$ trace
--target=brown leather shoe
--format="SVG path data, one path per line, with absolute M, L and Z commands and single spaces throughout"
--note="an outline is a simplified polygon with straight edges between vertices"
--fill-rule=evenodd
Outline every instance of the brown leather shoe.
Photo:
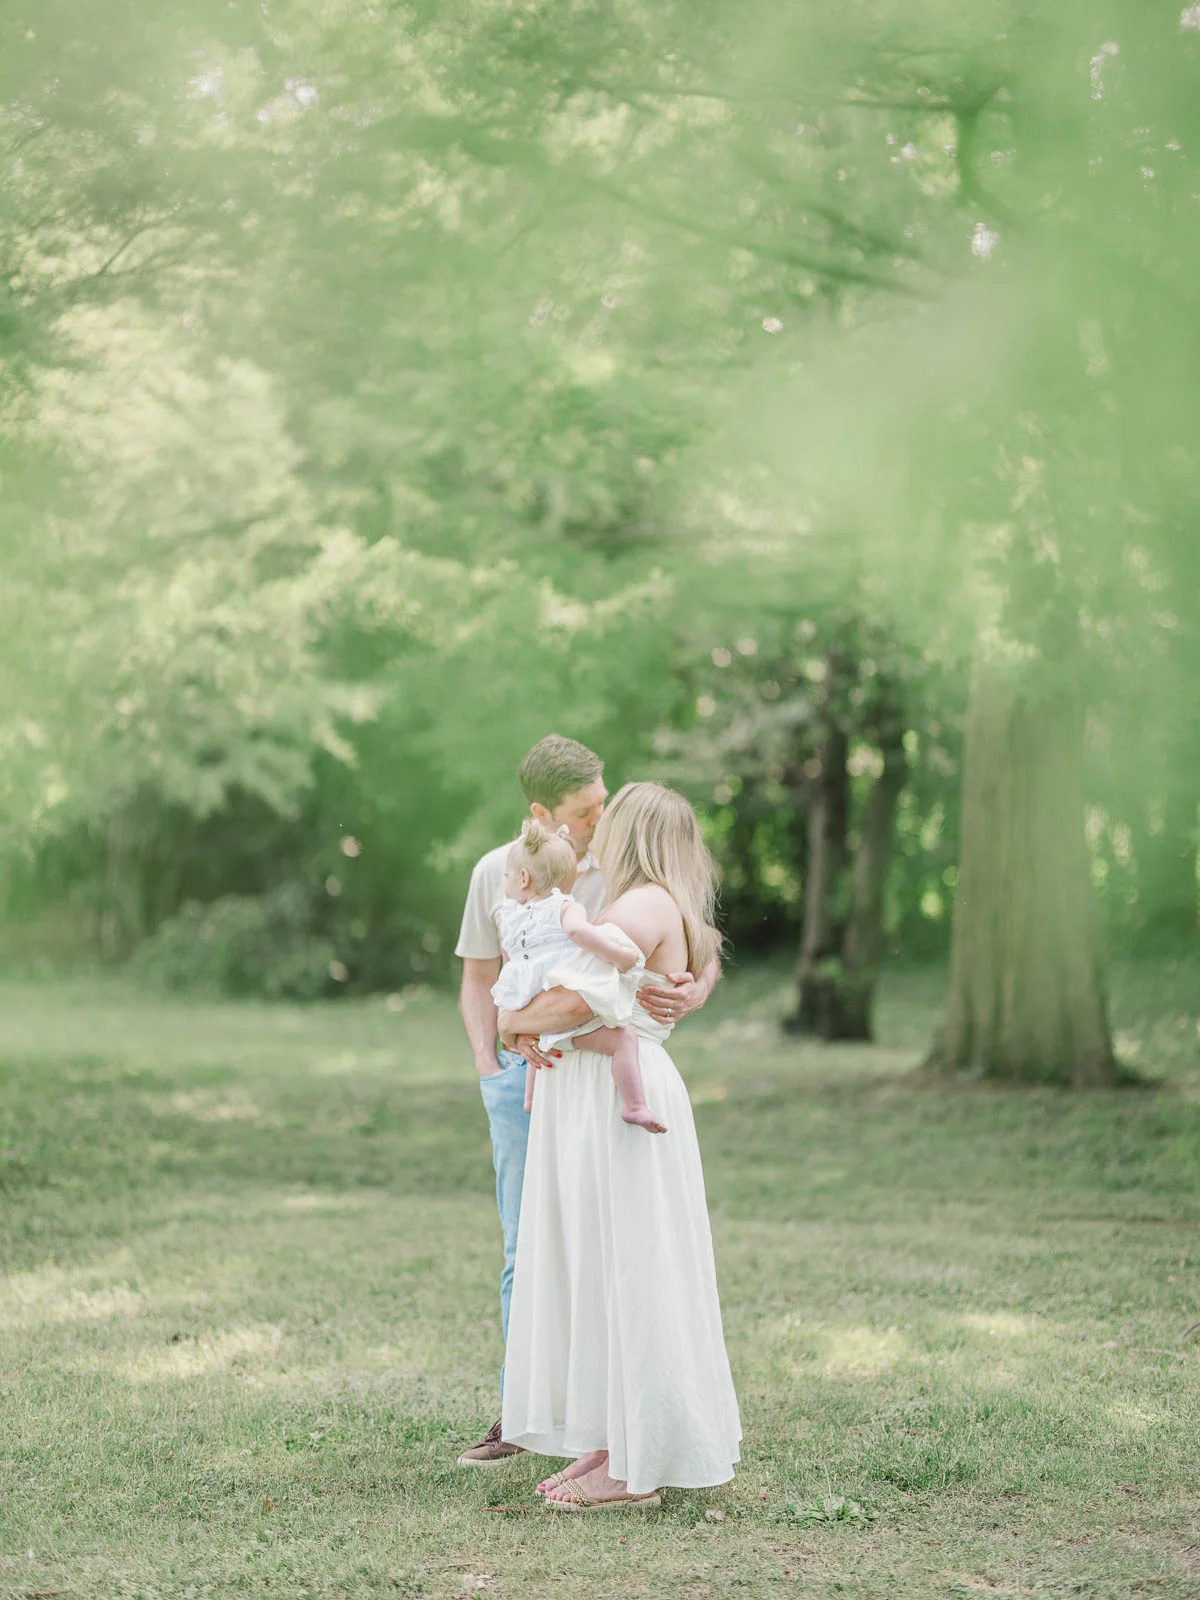
M 522 1447 L 504 1442 L 501 1437 L 501 1421 L 497 1420 L 480 1444 L 465 1451 L 457 1460 L 459 1467 L 490 1467 L 497 1466 L 525 1452 Z

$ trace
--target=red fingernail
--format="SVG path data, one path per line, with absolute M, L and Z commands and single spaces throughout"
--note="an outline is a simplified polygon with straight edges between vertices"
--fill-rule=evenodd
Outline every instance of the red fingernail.
M 556 1049 L 557 1050 L 552 1050 L 551 1054 L 557 1058 L 561 1058 L 562 1052 Z

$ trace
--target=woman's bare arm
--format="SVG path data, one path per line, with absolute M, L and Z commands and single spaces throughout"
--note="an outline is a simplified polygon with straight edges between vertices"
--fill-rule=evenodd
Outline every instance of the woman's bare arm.
M 658 885 L 642 885 L 621 896 L 605 913 L 605 920 L 612 923 L 632 938 L 642 951 L 649 965 L 656 970 L 664 970 L 664 964 L 673 956 L 687 958 L 681 915 L 669 893 Z

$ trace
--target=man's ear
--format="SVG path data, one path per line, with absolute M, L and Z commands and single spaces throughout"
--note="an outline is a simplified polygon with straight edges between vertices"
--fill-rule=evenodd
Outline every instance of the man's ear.
M 550 827 L 552 832 L 552 815 L 546 807 L 538 802 L 531 802 L 530 807 L 530 812 L 534 819 L 544 826 Z

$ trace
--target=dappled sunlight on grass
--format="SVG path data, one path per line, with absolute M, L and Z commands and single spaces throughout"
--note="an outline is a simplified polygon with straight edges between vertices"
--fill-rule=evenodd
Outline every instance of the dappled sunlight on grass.
M 1167 1423 L 1170 1417 L 1165 1413 L 1126 1401 L 1115 1401 L 1105 1407 L 1105 1413 L 1124 1428 L 1127 1432 L 1140 1433 L 1147 1429 Z
M 277 1360 L 284 1331 L 278 1326 L 244 1326 L 170 1344 L 163 1350 L 141 1349 L 133 1356 L 111 1363 L 115 1371 L 131 1382 L 184 1381 L 213 1374 L 237 1371 L 239 1376 L 259 1376 L 258 1370 L 265 1362 Z
M 309 1070 L 319 1077 L 336 1077 L 349 1075 L 358 1072 L 382 1072 L 407 1065 L 402 1049 L 389 1048 L 370 1051 L 343 1050 L 330 1054 L 314 1056 L 309 1065 Z
M 832 1378 L 873 1378 L 891 1370 L 904 1358 L 909 1348 L 908 1343 L 894 1327 L 881 1332 L 868 1326 L 856 1325 L 824 1333 L 824 1376 Z
M 40 1324 L 93 1321 L 126 1318 L 141 1314 L 147 1305 L 142 1291 L 123 1283 L 92 1289 L 69 1286 L 73 1275 L 51 1268 L 42 1271 L 10 1275 L 0 1287 L 0 1328 L 31 1328 Z
M 726 1084 L 719 1082 L 710 1082 L 697 1084 L 691 1091 L 691 1098 L 693 1106 L 718 1103 L 728 1098 L 729 1090 Z
M 282 1196 L 278 1203 L 281 1209 L 290 1213 L 317 1213 L 346 1212 L 361 1215 L 367 1210 L 360 1196 L 331 1193 L 306 1192 Z
M 1037 1318 L 1032 1316 L 1027 1317 L 1001 1311 L 992 1311 L 984 1313 L 965 1313 L 960 1320 L 964 1325 L 989 1336 L 1002 1336 L 1009 1339 L 1026 1340 L 1038 1335 L 1045 1336 L 1047 1331 L 1044 1325 L 1039 1326 Z
M 190 1116 L 201 1122 L 219 1123 L 232 1121 L 252 1123 L 265 1121 L 263 1110 L 248 1098 L 237 1096 L 219 1096 L 212 1092 L 194 1092 L 176 1091 L 169 1096 L 170 1110 Z

